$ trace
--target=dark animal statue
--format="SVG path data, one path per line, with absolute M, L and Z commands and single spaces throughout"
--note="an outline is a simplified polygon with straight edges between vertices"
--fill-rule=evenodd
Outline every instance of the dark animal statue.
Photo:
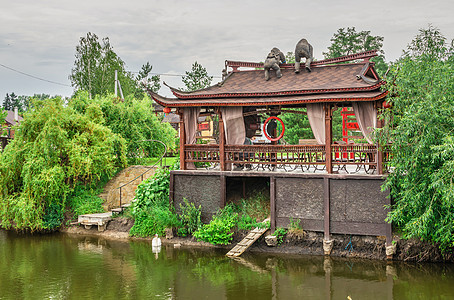
M 264 65 L 265 75 L 265 79 L 268 80 L 270 79 L 269 71 L 271 68 L 275 70 L 277 78 L 278 78 L 282 77 L 282 73 L 281 73 L 279 65 L 281 63 L 286 63 L 285 56 L 278 48 L 273 48 L 266 58 Z
M 313 47 L 309 44 L 307 40 L 303 38 L 297 44 L 295 50 L 295 73 L 299 73 L 300 71 L 300 66 L 301 58 L 306 58 L 305 65 L 307 71 L 311 73 L 311 70 L 310 65 L 313 60 Z

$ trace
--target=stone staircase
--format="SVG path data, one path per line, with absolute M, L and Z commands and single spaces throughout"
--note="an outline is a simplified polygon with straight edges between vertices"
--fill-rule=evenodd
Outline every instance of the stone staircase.
M 103 208 L 107 211 L 111 210 L 115 213 L 114 209 L 122 209 L 120 206 L 120 192 L 119 187 L 129 182 L 135 178 L 138 177 L 138 178 L 129 184 L 125 186 L 121 189 L 121 204 L 122 208 L 126 204 L 130 204 L 134 197 L 136 188 L 142 181 L 147 179 L 153 175 L 155 171 L 155 169 L 145 172 L 151 168 L 147 166 L 135 166 L 131 166 L 121 171 L 108 182 L 104 188 L 103 192 L 101 194 L 97 195 L 104 200 Z M 142 173 L 147 172 L 144 174 Z

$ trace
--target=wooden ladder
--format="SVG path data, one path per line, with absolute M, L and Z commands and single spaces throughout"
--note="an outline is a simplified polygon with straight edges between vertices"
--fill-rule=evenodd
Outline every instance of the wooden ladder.
M 243 253 L 256 241 L 267 231 L 270 229 L 266 227 L 264 228 L 256 228 L 251 231 L 247 236 L 231 249 L 226 255 L 226 256 L 233 257 L 238 257 Z M 266 222 L 270 221 L 270 217 L 261 222 L 263 223 L 267 223 Z

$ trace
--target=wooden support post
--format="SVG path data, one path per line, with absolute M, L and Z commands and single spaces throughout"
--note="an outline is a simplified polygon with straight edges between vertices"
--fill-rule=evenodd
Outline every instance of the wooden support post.
M 324 179 L 324 231 L 324 239 L 328 241 L 329 239 L 330 241 L 330 178 L 326 177 Z
M 271 233 L 275 233 L 274 232 L 276 228 L 276 186 L 275 184 L 276 180 L 274 176 L 271 176 L 270 179 L 270 225 Z
M 380 148 L 380 145 L 377 141 L 376 145 L 377 149 L 377 171 L 379 175 L 382 175 L 383 173 L 383 149 Z M 382 108 L 382 102 L 376 102 L 375 108 L 377 112 L 377 128 L 382 128 L 384 124 L 383 125 L 383 120 L 379 118 L 379 110 L 381 106 Z
M 331 106 L 329 103 L 324 105 L 325 117 L 325 158 L 326 170 L 328 174 L 332 173 L 332 141 L 332 119 Z
M 225 171 L 226 170 L 225 157 L 225 131 L 222 115 L 219 110 L 218 114 L 219 118 L 219 143 L 220 163 L 220 169 L 221 171 Z
M 220 207 L 223 208 L 225 207 L 226 203 L 226 179 L 225 175 L 220 175 Z
M 180 168 L 181 170 L 185 170 L 186 169 L 185 154 L 185 141 L 186 139 L 184 121 L 184 116 L 182 111 L 178 111 L 180 112 L 178 113 L 180 118 L 179 126 L 180 144 Z

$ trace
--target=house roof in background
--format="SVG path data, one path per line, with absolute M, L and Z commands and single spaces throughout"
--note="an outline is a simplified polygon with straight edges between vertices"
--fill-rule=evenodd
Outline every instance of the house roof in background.
M 5 122 L 9 125 L 16 125 L 16 123 L 19 123 L 24 119 L 20 116 L 18 116 L 18 122 L 16 122 L 14 115 L 14 111 L 7 111 L 8 114 L 7 115 L 5 118 Z

